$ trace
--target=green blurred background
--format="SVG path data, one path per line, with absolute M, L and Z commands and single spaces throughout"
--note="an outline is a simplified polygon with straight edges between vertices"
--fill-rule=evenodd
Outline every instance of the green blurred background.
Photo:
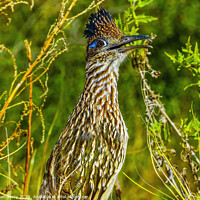
M 184 87 L 188 84 L 194 82 L 195 77 L 187 71 L 177 71 L 177 65 L 176 67 L 163 52 L 174 53 L 186 43 L 188 36 L 191 36 L 191 43 L 194 44 L 200 40 L 200 17 L 199 13 L 200 9 L 200 0 L 154 0 L 152 3 L 142 9 L 138 10 L 138 14 L 144 13 L 159 19 L 149 23 L 140 24 L 140 34 L 150 35 L 152 33 L 157 35 L 153 43 L 152 55 L 148 57 L 153 68 L 161 72 L 161 76 L 157 79 L 148 78 L 154 91 L 162 96 L 162 100 L 169 115 L 176 124 L 180 124 L 180 119 L 188 116 L 192 101 L 195 111 L 199 113 L 198 92 L 195 87 L 191 90 L 184 91 Z M 65 124 L 83 89 L 85 78 L 85 72 L 86 40 L 82 35 L 91 12 L 96 12 L 93 10 L 77 18 L 65 31 L 69 50 L 57 58 L 48 71 L 48 96 L 43 109 L 44 120 L 46 129 L 45 135 L 45 139 L 57 111 L 58 113 L 53 129 L 48 148 L 47 159 Z M 118 83 L 120 108 L 128 129 L 129 137 L 127 156 L 122 170 L 135 181 L 143 186 L 150 188 L 143 182 L 142 178 L 147 182 L 162 191 L 169 193 L 163 185 L 153 170 L 149 152 L 147 147 L 146 134 L 142 119 L 145 115 L 145 108 L 141 94 L 140 77 L 137 70 L 132 68 L 130 59 L 127 59 L 120 67 L 120 78 Z M 26 39 L 31 42 L 32 56 L 34 60 L 40 51 L 51 24 L 53 24 L 58 14 L 61 1 L 51 0 L 42 1 L 36 0 L 32 11 L 27 5 L 16 5 L 14 12 L 7 10 L 12 20 L 8 27 L 6 16 L 0 16 L 0 44 L 3 44 L 12 51 L 15 57 L 18 68 L 18 72 L 23 71 L 28 67 L 28 63 L 24 41 Z M 42 136 L 42 128 L 40 119 L 34 111 L 32 125 L 32 136 L 34 140 L 33 146 L 36 153 L 30 180 L 29 191 L 30 196 L 36 195 L 37 187 L 37 181 L 45 143 L 40 143 Z M 122 199 L 159 199 L 141 189 L 130 181 L 120 171 L 119 178 L 122 191 Z M 13 72 L 12 63 L 8 54 L 4 52 L 0 54 L 0 96 L 5 90 L 9 90 L 13 77 Z M 25 167 L 25 160 L 26 152 L 25 147 L 10 158 L 16 170 L 18 177 L 12 174 L 12 178 L 23 188 L 24 173 L 19 166 Z M 100 6 L 109 11 L 114 18 L 118 18 L 120 12 L 123 16 L 123 11 L 129 7 L 128 0 L 107 0 Z M 14 110 L 10 109 L 7 113 L 7 120 L 18 121 L 24 106 L 19 106 Z M 74 8 L 72 9 L 71 16 L 82 11 L 92 2 L 88 0 L 79 0 Z M 43 92 L 39 84 L 35 83 L 33 89 L 33 97 L 34 101 L 38 106 L 40 103 L 40 96 Z M 4 174 L 8 175 L 8 171 L 7 162 L 0 160 L 0 172 Z M 0 175 L 0 191 L 7 185 L 8 181 Z M 0 127 L 1 136 L 0 143 L 5 142 L 5 127 Z M 17 150 L 15 139 L 10 145 L 10 152 Z M 27 128 L 28 116 L 23 119 L 22 127 Z M 13 125 L 8 125 L 8 135 L 11 135 L 13 131 Z M 28 91 L 12 103 L 20 101 L 20 98 L 28 97 Z M 20 145 L 26 141 L 27 137 L 21 137 L 20 141 Z M 4 103 L 1 99 L 0 106 Z M 19 194 L 17 191 L 12 194 Z

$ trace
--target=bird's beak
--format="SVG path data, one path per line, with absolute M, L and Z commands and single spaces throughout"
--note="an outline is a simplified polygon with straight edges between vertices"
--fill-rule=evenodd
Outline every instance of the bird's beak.
M 147 36 L 143 35 L 133 35 L 131 36 L 123 36 L 122 41 L 117 44 L 114 45 L 109 48 L 109 50 L 117 49 L 120 53 L 124 53 L 134 49 L 147 48 L 152 48 L 152 46 L 148 45 L 132 45 L 123 47 L 124 45 L 129 44 L 135 41 L 140 40 L 150 40 L 148 41 L 152 42 L 151 38 Z

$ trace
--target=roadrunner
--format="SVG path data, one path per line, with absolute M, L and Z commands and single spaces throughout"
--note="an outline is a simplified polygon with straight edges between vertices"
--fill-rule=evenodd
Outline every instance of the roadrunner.
M 133 49 L 144 48 L 148 48 L 148 45 L 125 46 L 137 40 L 150 40 L 150 37 L 139 35 L 129 36 L 125 36 L 118 28 L 108 12 L 101 8 L 94 14 L 92 14 L 84 32 L 85 37 L 88 38 L 86 64 L 86 79 L 84 89 L 73 111 L 69 117 L 65 129 L 61 134 L 48 160 L 44 177 L 39 193 L 39 199 L 64 199 L 107 200 L 111 193 L 118 174 L 121 169 L 125 159 L 128 139 L 127 129 L 120 111 L 118 101 L 118 92 L 117 88 L 118 74 L 120 64 L 124 59 Z

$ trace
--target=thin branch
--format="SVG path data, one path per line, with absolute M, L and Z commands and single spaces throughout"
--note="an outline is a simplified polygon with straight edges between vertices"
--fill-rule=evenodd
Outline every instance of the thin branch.
M 166 118 L 170 125 L 174 128 L 175 132 L 179 135 L 185 144 L 188 149 L 192 152 L 192 154 L 196 160 L 197 163 L 200 164 L 200 160 L 197 157 L 194 152 L 191 148 L 190 144 L 185 140 L 183 138 L 181 133 L 172 121 L 165 111 L 164 106 L 156 99 L 154 99 L 154 101 L 158 107 L 159 107 L 160 111 L 165 118 Z M 140 71 L 141 78 L 143 82 L 144 86 L 143 88 L 147 88 L 146 89 L 150 94 L 154 94 L 153 93 L 151 89 L 147 83 L 145 79 L 145 74 L 144 76 L 145 72 L 140 68 L 139 69 L 139 73 Z
M 15 58 L 12 52 L 7 48 L 3 45 L 1 43 L 0 48 L 0 52 L 4 50 L 5 51 L 9 54 L 13 63 L 14 73 L 14 77 L 18 76 L 17 75 L 17 66 Z
M 153 165 L 155 171 L 158 176 L 164 184 L 171 192 L 177 199 L 177 195 L 167 186 L 167 182 L 174 188 L 177 193 L 179 198 L 184 199 L 187 197 L 189 199 L 194 199 L 192 192 L 187 182 L 182 175 L 174 166 L 169 157 L 165 154 L 166 148 L 158 133 L 153 123 L 157 121 L 154 115 L 158 116 L 155 108 L 159 108 L 159 112 L 160 116 L 164 118 L 166 122 L 168 122 L 173 128 L 177 134 L 182 140 L 186 146 L 186 147 L 191 153 L 191 154 L 196 160 L 199 164 L 199 161 L 195 154 L 192 150 L 190 145 L 187 140 L 183 138 L 183 134 L 179 130 L 172 121 L 167 114 L 162 103 L 159 99 L 159 95 L 154 94 L 154 92 L 149 85 L 145 77 L 146 72 L 145 67 L 147 67 L 153 77 L 157 77 L 159 73 L 153 70 L 148 64 L 148 59 L 146 58 L 142 64 L 137 65 L 141 78 L 141 85 L 142 93 L 144 101 L 146 108 L 147 121 L 147 127 L 148 145 L 150 152 Z M 159 175 L 158 171 L 163 174 L 167 181 L 166 183 Z M 152 147 L 154 143 L 158 149 L 153 150 Z M 154 141 L 149 139 L 152 137 L 156 140 Z M 151 130 L 148 126 L 150 123 Z M 162 169 L 163 165 L 165 168 L 164 170 Z M 161 161 L 156 160 L 160 159 Z M 155 163 L 157 166 L 156 168 Z
M 14 183 L 15 185 L 19 186 L 19 184 L 9 177 L 4 174 L 0 173 L 0 176 L 2 176 L 7 179 L 8 179 Z
M 18 149 L 7 155 L 6 156 L 0 157 L 0 160 L 4 159 L 14 154 L 24 147 L 26 143 L 26 142 L 22 145 L 18 148 Z M 10 138 L 7 138 L 7 141 L 8 145 L 6 145 L 8 149 L 9 142 L 8 139 Z
M 54 37 L 60 30 L 65 21 L 69 14 L 71 10 L 75 5 L 77 1 L 78 0 L 73 0 L 67 11 L 61 21 L 55 28 L 51 34 L 47 37 L 40 53 L 37 57 L 35 61 L 33 62 L 27 70 L 25 74 L 19 82 L 8 98 L 3 107 L 1 111 L 0 112 L 0 120 L 1 120 L 5 113 L 7 108 L 12 101 L 16 93 L 25 81 L 30 74 L 31 74 L 34 67 L 40 62 L 42 57 L 43 57 L 50 45 Z
M 155 196 L 160 197 L 159 195 L 147 189 L 139 184 L 129 177 L 126 173 L 122 172 L 124 176 L 126 176 L 128 179 L 139 187 L 146 191 L 147 192 Z
M 28 188 L 28 184 L 29 166 L 30 154 L 30 150 L 31 134 L 31 124 L 33 108 L 32 89 L 33 91 L 32 75 L 32 73 L 29 78 L 30 80 L 29 98 L 29 115 L 28 128 L 29 126 L 28 131 L 28 138 L 27 145 L 26 160 L 25 173 L 24 190 L 24 196 L 26 196 Z M 25 42 L 27 50 L 27 55 L 29 63 L 29 69 L 31 66 L 31 50 L 30 45 L 26 39 Z
M 67 19 L 66 21 L 69 21 L 65 27 L 63 28 L 65 28 L 76 18 L 84 14 L 90 10 L 96 7 L 105 1 L 106 0 L 101 0 L 95 4 L 95 1 L 94 1 L 88 6 L 89 7 L 85 9 L 85 10 L 78 14 L 72 17 Z
M 10 188 L 11 182 L 10 184 L 11 175 L 10 171 L 11 173 L 10 166 L 10 157 L 9 148 L 9 144 L 7 147 L 8 163 L 8 175 L 9 179 L 8 180 L 9 184 L 8 184 Z M 6 137 L 8 142 L 8 138 L 7 127 L 5 127 Z M 10 190 L 9 193 L 10 195 Z M 9 199 L 10 199 L 10 198 L 9 197 Z
M 60 110 L 59 107 L 58 108 L 55 115 L 54 116 L 54 117 L 49 130 L 48 133 L 47 140 L 46 138 L 45 146 L 43 151 L 43 155 L 40 169 L 38 181 L 37 193 L 38 193 L 40 188 L 42 175 L 44 168 L 45 163 L 45 159 L 48 147 L 50 137 L 54 126 Z

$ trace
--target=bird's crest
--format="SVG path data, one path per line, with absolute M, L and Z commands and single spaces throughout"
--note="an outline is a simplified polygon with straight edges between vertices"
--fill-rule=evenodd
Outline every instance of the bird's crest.
M 86 24 L 86 29 L 84 32 L 85 37 L 90 39 L 89 40 L 89 41 L 93 40 L 97 38 L 102 38 L 109 37 L 118 39 L 119 38 L 123 35 L 119 28 L 117 27 L 114 21 L 111 16 L 107 11 L 102 8 L 100 8 L 95 14 L 91 14 L 88 24 Z

